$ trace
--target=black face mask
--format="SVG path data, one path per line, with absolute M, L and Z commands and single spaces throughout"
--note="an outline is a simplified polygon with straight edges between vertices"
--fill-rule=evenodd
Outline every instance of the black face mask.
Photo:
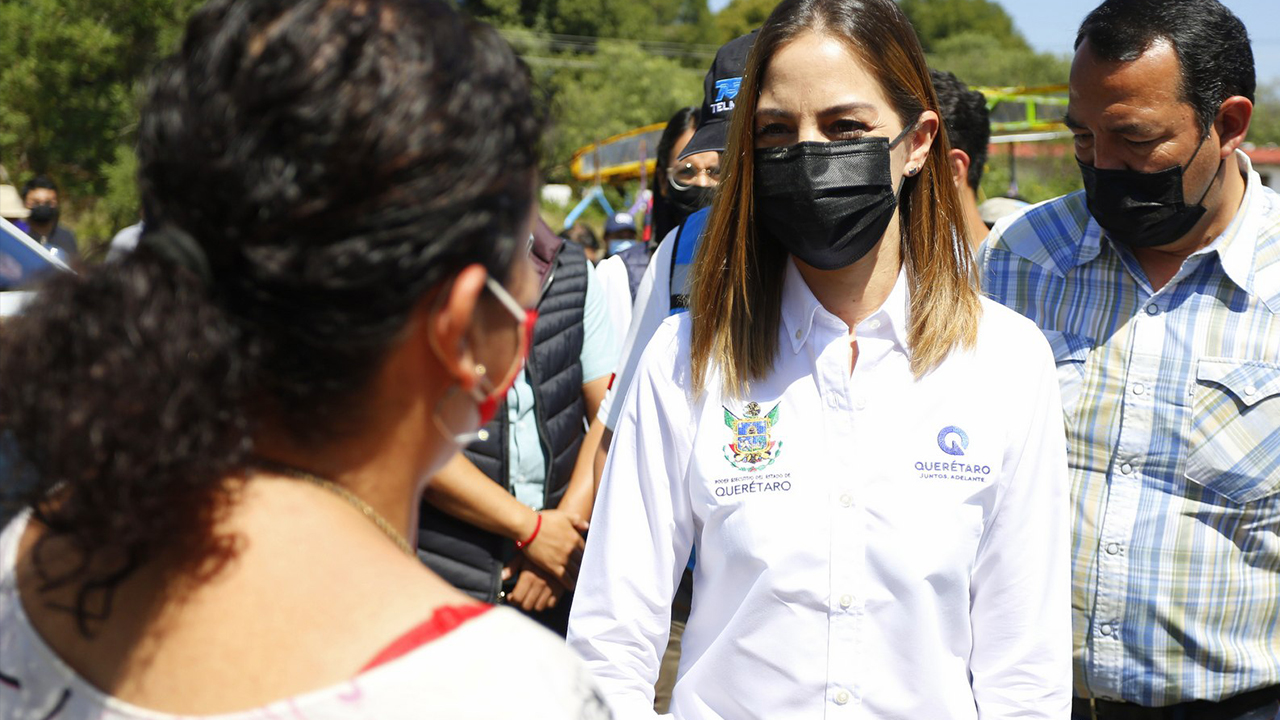
M 691 186 L 684 189 L 678 189 L 672 186 L 668 187 L 666 199 L 682 216 L 687 216 L 703 208 L 711 205 L 715 187 Z
M 37 204 L 30 208 L 29 221 L 42 224 L 56 221 L 59 213 L 58 208 L 50 204 L 43 203 Z
M 891 221 L 898 204 L 890 169 L 890 151 L 915 126 L 911 125 L 892 141 L 882 137 L 833 142 L 804 142 L 781 148 L 760 148 L 755 151 L 755 215 L 762 228 L 798 259 L 817 269 L 830 270 L 846 267 L 861 259 L 877 245 Z
M 1100 169 L 1077 162 L 1081 170 L 1089 210 L 1092 216 L 1114 241 L 1133 248 L 1147 248 L 1173 243 L 1186 235 L 1207 212 L 1202 204 L 1218 175 L 1216 171 L 1196 204 L 1185 204 L 1183 193 L 1183 177 L 1185 168 L 1195 159 L 1208 136 L 1207 134 L 1186 164 L 1151 173 L 1129 170 Z

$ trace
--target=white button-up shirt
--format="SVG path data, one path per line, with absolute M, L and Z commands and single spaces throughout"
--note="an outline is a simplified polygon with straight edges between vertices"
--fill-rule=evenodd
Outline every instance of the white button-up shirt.
M 647 348 L 625 402 L 596 506 L 569 627 L 570 645 L 585 659 L 620 718 L 652 717 L 653 685 L 667 640 L 672 596 L 692 548 L 697 550 L 693 602 L 670 712 L 677 718 L 896 718 L 919 720 L 1068 717 L 1070 700 L 1069 534 L 1065 446 L 1055 369 L 1049 347 L 1031 322 L 987 300 L 976 349 L 957 352 L 919 381 L 911 373 L 906 348 L 908 294 L 903 276 L 882 308 L 856 327 L 857 362 L 853 372 L 850 328 L 820 305 L 790 262 L 783 291 L 780 349 L 772 373 L 739 398 L 726 398 L 713 371 L 701 396 L 690 400 L 688 314 L 668 318 Z

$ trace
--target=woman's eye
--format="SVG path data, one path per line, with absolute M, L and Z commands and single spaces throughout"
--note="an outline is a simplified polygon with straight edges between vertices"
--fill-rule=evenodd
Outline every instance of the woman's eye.
M 782 135 L 790 132 L 790 128 L 780 123 L 770 123 L 757 129 L 757 135 Z
M 842 136 L 855 135 L 866 131 L 868 128 L 866 124 L 852 120 L 839 120 L 832 124 L 831 129 L 833 134 Z

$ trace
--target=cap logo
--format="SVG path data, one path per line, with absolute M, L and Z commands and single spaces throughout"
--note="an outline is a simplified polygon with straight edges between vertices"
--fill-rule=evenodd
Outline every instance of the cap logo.
M 717 114 L 724 112 L 731 111 L 734 107 L 734 100 L 739 91 L 742 78 L 740 77 L 721 79 L 714 83 L 717 93 L 715 99 L 710 108 L 712 112 Z

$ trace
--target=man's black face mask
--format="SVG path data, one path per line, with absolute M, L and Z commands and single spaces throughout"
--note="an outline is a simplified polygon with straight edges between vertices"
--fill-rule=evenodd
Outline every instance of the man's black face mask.
M 57 221 L 59 211 L 57 207 L 48 203 L 36 204 L 30 208 L 29 221 L 41 224 Z
M 1206 133 L 1186 164 L 1151 173 L 1129 170 L 1098 169 L 1076 160 L 1080 168 L 1090 213 L 1112 240 L 1132 248 L 1149 248 L 1173 243 L 1186 235 L 1200 220 L 1206 212 L 1203 202 L 1221 170 L 1222 162 L 1196 202 L 1188 206 L 1183 197 L 1183 178 L 1185 170 L 1199 153 L 1208 137 Z

